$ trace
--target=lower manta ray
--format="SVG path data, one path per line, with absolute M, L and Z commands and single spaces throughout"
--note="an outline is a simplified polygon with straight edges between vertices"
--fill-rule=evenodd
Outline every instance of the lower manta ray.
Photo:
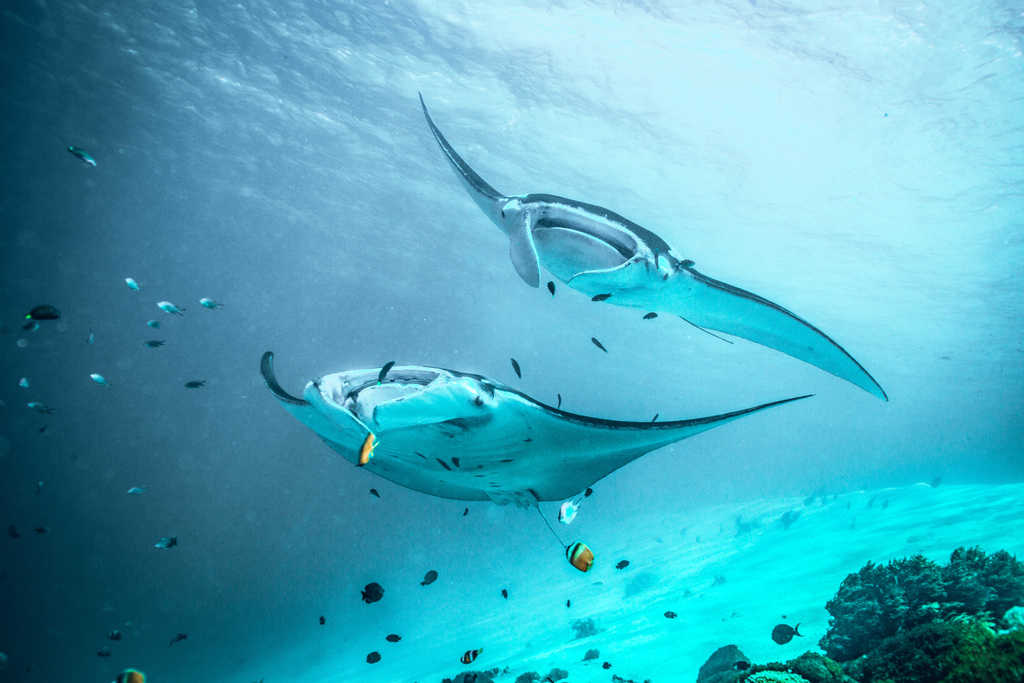
M 435 125 L 420 94 L 420 100 L 426 120 L 443 153 L 477 205 L 509 238 L 511 260 L 518 274 L 529 286 L 539 287 L 541 265 L 567 285 L 599 301 L 677 315 L 693 325 L 735 335 L 795 357 L 854 384 L 884 400 L 889 400 L 884 390 L 849 353 L 820 330 L 788 310 L 760 296 L 697 272 L 693 260 L 677 258 L 662 237 L 603 207 L 549 194 L 504 196 L 485 181 L 458 154 Z
M 274 375 L 272 351 L 262 355 L 261 372 L 267 385 L 284 407 L 346 459 L 406 488 L 449 499 L 513 503 L 525 507 L 571 497 L 617 469 L 651 451 L 762 410 L 809 397 L 799 396 L 709 417 L 652 423 L 607 420 L 567 412 L 541 403 L 523 393 L 481 376 L 438 368 L 419 366 L 394 366 L 381 382 L 379 369 L 357 370 L 329 374 L 308 383 L 301 398 L 285 392 Z

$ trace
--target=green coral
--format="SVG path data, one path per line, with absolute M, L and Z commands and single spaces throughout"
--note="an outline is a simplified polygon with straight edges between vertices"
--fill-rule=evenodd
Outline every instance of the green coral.
M 846 683 L 851 680 L 844 674 L 842 666 L 838 663 L 822 655 L 811 652 L 806 652 L 797 658 L 784 662 L 770 662 L 764 665 L 757 665 L 751 668 L 751 673 L 770 672 L 794 673 L 802 677 L 810 683 Z
M 992 613 L 1002 615 L 1011 605 L 1024 603 L 1024 565 L 1006 551 L 1000 551 L 988 556 L 978 548 L 967 549 L 960 547 L 952 553 L 949 564 L 943 567 L 919 555 L 879 565 L 868 563 L 858 572 L 845 577 L 835 597 L 825 605 L 831 616 L 829 629 L 819 643 L 829 657 L 841 662 L 853 660 L 876 648 L 885 639 L 940 619 L 949 620 L 961 615 L 989 618 Z
M 847 664 L 847 673 L 863 683 L 882 683 L 887 680 L 896 683 L 1016 683 L 1024 679 L 1024 634 L 1015 632 L 997 636 L 986 623 L 976 618 L 966 617 L 947 622 L 939 621 L 918 626 L 886 639 L 865 657 Z
M 974 632 L 963 640 L 960 646 L 948 655 L 951 666 L 949 673 L 941 683 L 973 683 L 979 681 L 990 683 L 1018 683 L 1024 680 L 1024 633 L 1017 631 L 997 636 L 988 628 L 980 624 L 974 626 Z
M 772 671 L 762 671 L 751 674 L 744 679 L 745 683 L 808 683 L 808 680 L 797 674 L 791 673 Z

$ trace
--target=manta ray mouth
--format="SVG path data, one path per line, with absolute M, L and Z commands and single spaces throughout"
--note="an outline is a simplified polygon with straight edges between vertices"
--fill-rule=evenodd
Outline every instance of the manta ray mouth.
M 430 385 L 440 377 L 440 372 L 423 369 L 402 369 L 393 371 L 387 375 L 383 382 L 378 381 L 379 371 L 370 370 L 341 372 L 323 376 L 315 384 L 325 402 L 337 408 L 348 412 L 359 420 L 366 422 L 374 419 L 375 410 L 381 406 L 408 400 L 422 393 Z

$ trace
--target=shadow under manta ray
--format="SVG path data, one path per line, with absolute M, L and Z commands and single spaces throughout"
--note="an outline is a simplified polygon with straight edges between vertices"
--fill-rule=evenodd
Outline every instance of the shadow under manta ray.
M 758 411 L 809 397 L 799 396 L 709 417 L 652 423 L 607 420 L 567 412 L 541 403 L 523 393 L 481 376 L 434 367 L 393 366 L 382 383 L 380 369 L 356 370 L 329 374 L 308 383 L 301 398 L 286 393 L 275 378 L 272 352 L 267 351 L 261 358 L 261 373 L 267 385 L 284 407 L 350 462 L 357 463 L 368 436 L 378 438 L 378 444 L 365 468 L 399 485 L 439 497 L 463 500 L 491 500 L 502 505 L 513 502 L 521 506 L 570 498 L 618 468 L 651 451 Z
M 886 392 L 849 353 L 820 330 L 783 307 L 757 295 L 697 272 L 691 259 L 678 259 L 660 236 L 603 207 L 549 194 L 505 196 L 493 188 L 464 161 L 435 125 L 420 94 L 421 107 L 434 138 L 476 204 L 509 238 L 511 260 L 518 274 L 529 286 L 539 286 L 541 265 L 567 285 L 589 296 L 609 295 L 599 299 L 613 304 L 678 315 L 691 324 L 738 336 L 795 357 L 854 384 L 886 401 Z

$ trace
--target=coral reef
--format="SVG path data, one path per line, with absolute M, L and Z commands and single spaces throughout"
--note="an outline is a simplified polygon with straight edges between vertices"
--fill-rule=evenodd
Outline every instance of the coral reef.
M 733 683 L 741 681 L 749 672 L 751 662 L 736 645 L 726 645 L 716 650 L 701 667 L 698 674 L 697 683 Z
M 745 683 L 809 683 L 806 679 L 799 675 L 794 673 L 781 672 L 775 671 L 762 671 L 750 675 L 744 679 Z
M 472 672 L 463 672 L 459 674 L 453 679 L 445 678 L 442 683 L 494 683 L 493 678 L 488 674 L 489 672 Z
M 1017 683 L 1024 680 L 1024 633 L 1016 631 L 997 636 L 988 625 L 974 617 L 961 617 L 950 621 L 938 621 L 918 626 L 888 638 L 866 656 L 847 665 L 848 672 L 855 678 L 865 683 L 890 680 L 900 683 L 968 683 L 978 681 L 989 683 Z
M 966 549 L 960 547 L 952 553 L 949 564 L 942 567 L 920 555 L 879 565 L 868 562 L 859 572 L 846 576 L 836 595 L 825 605 L 831 616 L 829 629 L 819 644 L 829 657 L 841 662 L 853 660 L 875 648 L 888 637 L 937 620 L 948 621 L 960 615 L 988 618 L 992 613 L 1002 614 L 1015 604 L 1024 604 L 1024 565 L 1008 553 L 1001 551 L 988 556 L 978 548 Z
M 806 652 L 797 658 L 784 662 L 773 662 L 763 665 L 752 666 L 748 673 L 752 674 L 769 671 L 797 674 L 810 683 L 849 683 L 854 680 L 845 674 L 843 668 L 839 663 L 819 654 L 811 652 Z M 749 676 L 746 680 L 750 680 Z
M 1024 565 L 1004 550 L 987 556 L 980 548 L 954 550 L 947 565 L 941 566 L 920 555 L 876 565 L 870 562 L 856 573 L 848 575 L 826 607 L 831 615 L 829 629 L 819 644 L 828 656 L 808 652 L 790 661 L 753 665 L 734 644 L 719 648 L 701 668 L 697 683 L 1024 683 Z M 999 632 L 994 629 L 998 617 Z
M 1024 606 L 1015 606 L 1006 611 L 1006 612 L 1003 616 L 1002 622 L 1005 628 L 1009 630 L 1024 630 Z
M 589 618 L 573 620 L 570 625 L 575 633 L 575 639 L 580 639 L 592 636 L 598 634 L 599 630 L 593 620 Z

